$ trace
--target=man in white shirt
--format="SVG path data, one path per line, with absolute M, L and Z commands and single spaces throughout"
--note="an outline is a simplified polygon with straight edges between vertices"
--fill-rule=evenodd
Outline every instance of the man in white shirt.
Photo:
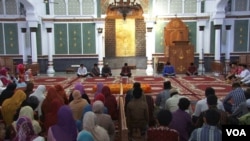
M 80 77 L 84 77 L 88 76 L 88 72 L 86 66 L 85 68 L 84 64 L 80 64 L 80 66 L 77 71 L 77 76 Z
M 172 88 L 171 90 L 170 88 L 169 95 L 170 93 L 170 98 L 166 99 L 165 105 L 165 109 L 166 109 L 172 112 L 176 111 L 178 108 L 179 110 L 179 108 L 178 104 L 180 99 L 183 98 L 187 98 L 188 100 L 188 98 L 184 96 L 179 94 L 176 88 Z M 188 110 L 185 110 L 191 115 L 193 112 L 191 107 L 190 105 Z
M 199 116 L 200 116 L 201 112 L 208 110 L 207 97 L 207 96 L 211 95 L 215 95 L 215 90 L 211 87 L 207 87 L 205 91 L 205 98 L 202 99 L 198 101 L 197 102 L 195 106 L 195 110 L 192 117 L 194 124 Z M 221 110 L 225 111 L 222 101 L 221 102 L 218 98 L 217 104 L 217 108 Z
M 243 64 L 241 64 L 242 70 L 240 74 L 238 75 L 236 75 L 236 79 L 238 80 L 242 80 L 243 79 L 249 75 L 250 75 L 250 71 L 247 69 L 247 65 Z

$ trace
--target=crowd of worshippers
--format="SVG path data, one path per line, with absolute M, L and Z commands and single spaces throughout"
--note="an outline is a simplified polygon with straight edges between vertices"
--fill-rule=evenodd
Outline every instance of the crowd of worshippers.
M 225 79 L 226 83 L 232 83 L 237 82 L 241 84 L 243 86 L 245 86 L 250 87 L 250 72 L 248 66 L 245 64 L 239 64 L 236 62 L 233 62 L 229 63 L 229 70 L 227 74 L 225 75 Z
M 73 89 L 68 94 L 60 84 L 48 87 L 44 85 L 39 85 L 34 89 L 33 81 L 27 82 L 25 89 L 18 89 L 17 84 L 10 81 L 0 95 L 0 104 L 1 108 L 0 121 L 0 140 L 5 140 L 46 141 L 113 141 L 117 140 L 119 130 L 116 125 L 119 119 L 119 107 L 115 96 L 111 94 L 110 88 L 102 83 L 96 83 L 97 90 L 93 95 L 94 99 L 90 100 L 89 96 L 84 89 L 84 85 L 80 82 L 76 83 Z M 232 83 L 232 90 L 224 97 L 219 99 L 216 95 L 216 91 L 211 87 L 207 87 L 204 92 L 206 97 L 198 101 L 193 106 L 189 98 L 182 94 L 175 88 L 171 85 L 171 81 L 165 81 L 163 84 L 163 90 L 157 95 L 155 99 L 150 95 L 144 93 L 139 82 L 134 82 L 133 87 L 125 95 L 125 102 L 124 107 L 129 140 L 166 141 L 195 141 L 199 140 L 204 141 L 214 140 L 218 141 L 222 141 L 222 133 L 221 129 L 222 125 L 250 125 L 250 88 L 244 89 L 238 82 Z

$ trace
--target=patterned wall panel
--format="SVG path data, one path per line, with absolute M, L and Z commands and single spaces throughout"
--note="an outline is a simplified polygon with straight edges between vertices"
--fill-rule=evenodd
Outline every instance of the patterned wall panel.
M 11 15 L 17 15 L 17 9 L 16 0 L 7 0 L 6 2 L 5 0 L 6 14 Z
M 172 14 L 178 13 L 182 13 L 182 0 L 172 0 L 170 4 L 170 13 L 174 13 Z
M 18 42 L 18 31 L 17 24 L 15 23 L 6 23 L 8 24 L 4 24 L 4 32 L 5 32 L 4 34 L 5 40 L 6 54 L 18 54 L 19 52 L 18 45 L 19 47 Z
M 83 54 L 91 54 L 96 52 L 95 45 L 96 47 L 95 42 L 95 24 L 93 23 L 85 23 L 87 24 L 82 24 L 83 44 Z
M 38 27 L 36 35 L 37 33 L 36 37 L 37 36 L 36 40 L 37 38 L 37 53 L 38 55 L 42 55 L 42 47 L 41 43 L 42 45 L 41 38 L 41 26 L 42 25 L 38 24 Z
M 197 9 L 197 0 L 186 0 L 184 3 L 184 13 L 196 13 Z
M 68 34 L 69 38 L 69 54 L 80 54 L 82 53 L 81 34 L 81 24 L 79 23 L 75 23 L 73 24 L 74 23 L 68 25 L 69 30 L 68 31 L 69 36 Z
M 134 55 L 139 56 L 146 56 L 146 36 L 145 38 L 146 32 L 146 25 L 143 19 L 136 19 L 135 22 L 135 30 L 136 46 L 136 54 Z
M 210 53 L 215 53 L 215 31 L 214 24 L 212 21 L 211 23 L 210 27 L 211 25 L 210 32 Z
M 238 51 L 242 52 L 247 51 L 248 39 L 249 28 L 248 27 L 249 21 L 247 20 L 237 20 L 235 21 L 234 32 L 234 51 Z
M 92 0 L 83 0 L 82 5 L 82 14 L 85 15 L 93 15 L 94 13 L 94 1 Z
M 247 1 L 250 1 L 248 0 L 235 0 L 235 11 L 246 11 L 247 9 Z
M 68 14 L 71 15 L 80 15 L 80 5 L 79 0 L 70 0 L 70 2 L 68 2 Z
M 3 34 L 3 25 L 4 24 L 0 23 L 0 54 L 4 54 L 4 41 L 3 43 L 4 38 L 2 37 L 4 37 Z
M 189 30 L 189 39 L 190 43 L 194 46 L 194 52 L 196 52 L 196 36 L 197 38 L 196 30 L 196 26 L 197 26 L 196 22 L 185 22 L 185 23 L 187 26 Z
M 58 4 L 54 4 L 54 14 L 57 15 L 66 15 L 66 5 L 64 1 L 65 0 L 55 0 L 53 1 L 57 3 Z
M 167 23 L 163 22 L 158 22 L 155 26 L 155 52 L 158 53 L 164 53 L 165 44 L 164 37 L 164 28 L 166 24 L 167 26 Z
M 67 24 L 55 24 L 54 26 L 55 46 L 55 54 L 68 54 L 68 44 L 67 40 L 68 42 L 67 33 Z
M 169 5 L 168 0 L 159 0 L 156 2 L 156 6 L 154 7 L 157 7 L 157 10 L 154 11 L 159 15 L 163 15 L 168 13 L 168 6 L 169 8 L 168 3 Z
M 4 10 L 2 1 L 0 1 L 0 15 L 4 14 Z

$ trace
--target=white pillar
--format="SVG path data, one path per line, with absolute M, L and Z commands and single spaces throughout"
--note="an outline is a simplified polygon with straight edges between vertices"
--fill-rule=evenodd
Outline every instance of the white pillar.
M 103 54 L 104 54 L 103 50 L 104 52 L 103 47 L 103 29 L 102 27 L 98 27 L 97 30 L 97 46 L 96 50 L 98 55 L 98 64 L 100 71 L 102 70 L 103 66 L 103 56 L 104 58 Z
M 221 27 L 223 26 L 219 25 L 215 25 L 215 54 L 214 58 L 215 62 L 216 62 L 220 63 L 221 51 Z
M 21 28 L 21 35 L 20 39 L 22 42 L 21 46 L 22 50 L 22 52 L 23 64 L 26 65 L 28 63 L 28 59 L 26 49 L 26 44 L 25 40 L 26 42 L 25 36 L 26 32 L 26 28 Z
M 199 43 L 198 48 L 199 58 L 199 62 L 198 71 L 200 75 L 203 75 L 205 71 L 204 64 L 204 27 L 206 26 L 199 26 L 199 30 L 198 43 Z
M 52 28 L 46 28 L 47 32 L 48 42 L 48 66 L 47 73 L 49 76 L 53 76 L 55 72 L 53 65 L 53 58 L 52 51 L 53 53 L 52 40 Z
M 229 69 L 230 57 L 230 52 L 231 48 L 229 47 L 231 47 L 230 42 L 231 44 L 230 40 L 231 41 L 230 31 L 231 29 L 231 25 L 226 25 L 226 32 L 227 30 L 226 35 L 226 42 L 227 40 L 226 45 L 226 50 L 225 57 L 226 73 L 228 72 L 230 68 Z
M 153 48 L 152 48 L 154 45 L 154 43 L 152 39 L 153 37 L 153 31 L 152 33 L 153 27 L 147 27 L 146 38 L 146 51 L 147 63 L 146 74 L 149 75 L 153 75 L 154 72 L 153 67 L 152 56 L 152 52 Z
M 38 60 L 37 62 L 37 43 L 36 36 L 37 28 L 36 27 L 32 27 L 30 28 L 31 36 L 31 42 L 32 56 L 32 64 L 37 64 Z

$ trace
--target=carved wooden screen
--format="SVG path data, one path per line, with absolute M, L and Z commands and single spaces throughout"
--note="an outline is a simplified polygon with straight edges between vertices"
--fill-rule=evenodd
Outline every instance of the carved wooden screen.
M 173 41 L 188 41 L 188 29 L 186 25 L 180 20 L 182 19 L 176 18 L 173 19 L 168 23 L 164 29 L 165 48 L 165 52 L 164 53 L 166 57 L 169 57 L 169 47 L 170 45 L 174 45 Z

